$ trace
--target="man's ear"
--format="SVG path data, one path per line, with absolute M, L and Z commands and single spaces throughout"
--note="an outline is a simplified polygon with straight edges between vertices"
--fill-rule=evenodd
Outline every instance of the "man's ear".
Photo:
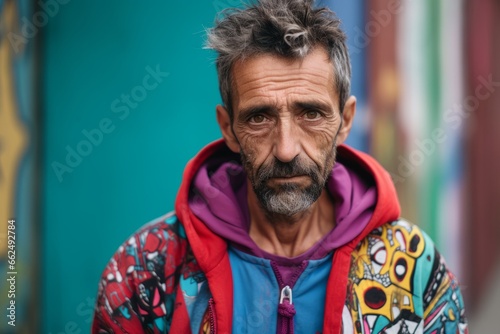
M 231 118 L 226 108 L 221 105 L 216 105 L 216 113 L 217 121 L 221 130 L 222 135 L 227 145 L 233 152 L 238 153 L 240 152 L 240 148 L 239 143 L 233 132 Z
M 346 102 L 342 114 L 342 127 L 339 131 L 337 137 L 337 144 L 339 145 L 343 143 L 347 138 L 349 134 L 352 127 L 355 114 L 356 110 L 356 99 L 354 96 L 350 96 Z

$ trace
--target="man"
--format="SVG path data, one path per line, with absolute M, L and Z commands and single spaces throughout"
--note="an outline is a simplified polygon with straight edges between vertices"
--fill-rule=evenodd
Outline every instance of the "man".
M 187 165 L 175 205 L 175 211 L 145 226 L 120 247 L 104 271 L 101 281 L 93 326 L 93 333 L 380 333 L 467 333 L 462 299 L 457 282 L 427 236 L 415 226 L 399 219 L 400 209 L 390 177 L 373 159 L 342 144 L 350 132 L 357 102 L 350 94 L 350 65 L 344 34 L 339 27 L 339 20 L 327 9 L 313 9 L 311 0 L 262 0 L 253 6 L 230 12 L 208 33 L 208 46 L 218 51 L 217 66 L 223 104 L 215 108 L 223 139 L 207 146 Z

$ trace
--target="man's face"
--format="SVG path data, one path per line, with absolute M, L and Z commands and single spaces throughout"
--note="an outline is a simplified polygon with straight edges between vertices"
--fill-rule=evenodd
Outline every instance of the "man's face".
M 240 152 L 245 170 L 262 207 L 269 213 L 290 216 L 305 210 L 317 200 L 324 188 L 326 181 L 335 161 L 335 152 L 337 137 L 342 124 L 342 116 L 338 108 L 338 95 L 335 90 L 333 68 L 325 51 L 321 48 L 317 48 L 302 60 L 290 60 L 271 55 L 261 55 L 238 62 L 233 66 L 234 90 L 232 132 L 233 139 L 230 148 Z

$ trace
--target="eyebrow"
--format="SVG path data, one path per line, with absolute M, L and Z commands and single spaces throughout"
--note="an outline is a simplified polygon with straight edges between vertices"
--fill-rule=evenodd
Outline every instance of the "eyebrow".
M 239 112 L 238 118 L 241 122 L 242 121 L 254 115 L 262 114 L 266 114 L 270 115 L 274 114 L 278 114 L 278 110 L 276 106 L 272 105 L 262 104 L 264 105 L 257 105 L 248 107 L 243 109 Z
M 294 109 L 299 110 L 320 110 L 324 112 L 333 112 L 333 107 L 328 104 L 318 100 L 311 100 L 309 101 L 298 101 L 293 104 Z
M 264 105 L 257 105 L 248 107 L 243 109 L 239 112 L 238 119 L 242 121 L 254 115 L 262 114 L 273 115 L 279 114 L 278 108 L 274 105 L 262 104 Z M 333 112 L 333 108 L 327 103 L 323 102 L 319 100 L 310 100 L 306 101 L 298 101 L 293 103 L 293 110 L 320 110 L 324 112 Z

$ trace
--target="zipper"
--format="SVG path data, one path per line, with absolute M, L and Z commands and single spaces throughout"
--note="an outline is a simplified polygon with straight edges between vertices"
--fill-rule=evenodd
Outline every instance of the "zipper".
M 289 304 L 293 305 L 292 294 L 292 290 L 287 284 L 281 291 L 280 300 L 280 304 L 281 304 L 286 300 L 287 300 Z
M 289 284 L 285 284 L 280 273 L 277 264 L 271 260 L 271 266 L 277 279 L 280 290 L 280 298 L 278 306 L 277 334 L 294 334 L 294 318 L 296 311 L 293 302 L 293 287 L 301 274 L 307 266 L 307 261 L 303 261 L 296 269 L 290 279 Z
M 278 334 L 293 334 L 294 330 L 293 318 L 296 313 L 292 300 L 292 289 L 287 285 L 281 290 L 280 301 L 278 308 Z
M 215 304 L 213 298 L 210 298 L 208 302 L 209 312 L 210 330 L 210 334 L 216 334 L 217 332 L 216 315 L 215 308 Z

